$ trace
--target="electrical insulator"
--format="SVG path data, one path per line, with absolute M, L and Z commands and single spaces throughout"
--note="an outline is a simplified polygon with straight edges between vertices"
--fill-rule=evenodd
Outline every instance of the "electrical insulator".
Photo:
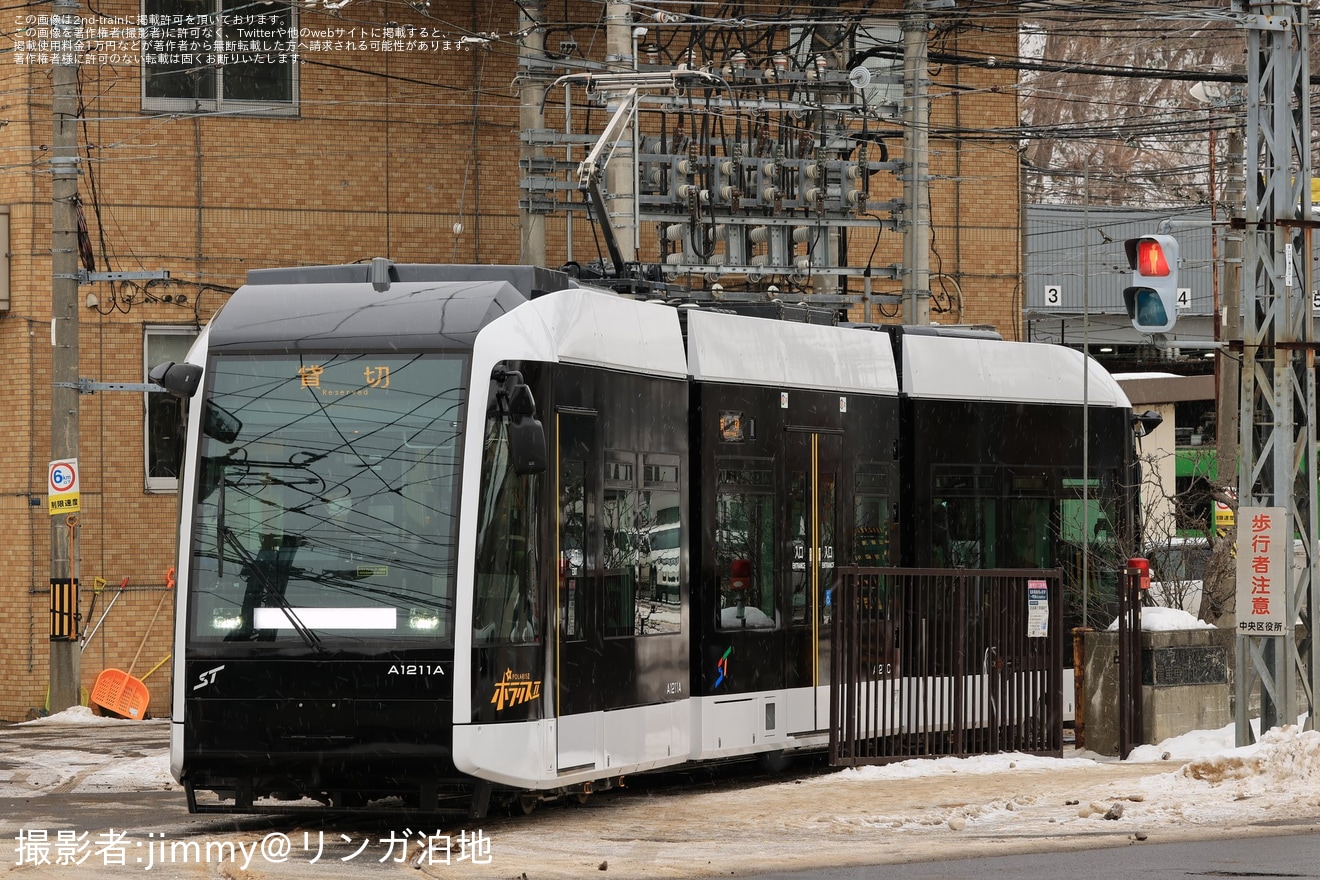
M 685 226 L 682 224 L 673 224 L 666 227 L 665 232 L 665 238 L 669 241 L 681 241 L 685 234 Z
M 811 234 L 810 228 L 806 227 L 795 227 L 793 231 L 793 241 L 797 243 L 804 243 L 810 240 Z
M 749 235 L 750 240 L 755 243 L 763 243 L 767 241 L 769 236 L 769 229 L 765 226 L 759 226 L 751 229 Z
M 818 164 L 813 163 L 807 165 L 805 169 L 805 173 L 808 178 L 814 180 L 818 179 L 824 171 Z
M 772 201 L 778 198 L 780 194 L 780 192 L 778 188 L 774 186 L 768 186 L 763 189 L 762 194 L 763 198 L 768 201 Z

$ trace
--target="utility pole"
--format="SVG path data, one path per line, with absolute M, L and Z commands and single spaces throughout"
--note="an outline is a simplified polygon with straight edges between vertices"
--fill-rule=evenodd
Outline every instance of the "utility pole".
M 627 235 L 616 235 L 621 258 L 626 265 L 636 260 L 638 231 L 635 222 L 635 156 L 633 136 L 618 139 L 620 155 L 606 167 L 606 183 L 610 197 L 603 202 L 611 207 L 604 216 L 597 219 L 599 223 L 615 229 L 627 228 Z M 622 73 L 634 71 L 636 59 L 633 53 L 633 32 L 631 0 L 607 0 L 605 11 L 607 66 L 610 70 Z
M 929 257 L 931 228 L 929 176 L 928 14 L 925 0 L 905 0 L 902 23 L 903 45 L 904 127 L 904 201 L 906 212 L 903 236 L 903 323 L 909 325 L 928 325 L 930 304 Z
M 1261 729 L 1296 723 L 1302 706 L 1309 705 L 1314 719 L 1317 668 L 1314 650 L 1308 659 L 1299 651 L 1296 626 L 1299 615 L 1312 634 L 1318 595 L 1316 563 L 1317 517 L 1315 337 L 1311 298 L 1311 132 L 1308 4 L 1233 2 L 1247 30 L 1247 115 L 1244 176 L 1243 301 L 1238 540 L 1239 572 L 1243 561 L 1266 560 L 1265 577 L 1238 575 L 1235 737 L 1239 746 L 1251 742 L 1248 695 L 1260 685 Z M 1283 511 L 1279 533 L 1288 545 L 1278 573 L 1271 571 L 1266 548 L 1252 548 L 1250 516 L 1273 520 L 1269 508 Z M 1292 536 L 1299 537 L 1305 564 L 1297 571 L 1292 562 Z M 1274 603 L 1283 598 L 1281 619 Z
M 75 34 L 78 18 L 78 0 L 54 0 L 52 22 L 54 34 L 52 82 L 53 137 L 50 162 L 52 178 L 52 271 L 51 294 L 52 317 L 51 460 L 77 459 L 79 443 L 79 352 L 77 204 L 79 167 L 76 123 L 78 114 L 77 75 L 78 49 Z M 76 617 L 78 607 L 77 586 L 73 576 L 76 520 L 71 524 L 64 516 L 52 516 L 50 583 L 52 603 L 52 631 L 50 644 L 49 711 L 58 712 L 80 703 L 80 669 Z M 61 628 L 57 607 L 75 615 Z
M 544 129 L 544 113 L 542 106 L 546 90 L 542 72 L 545 45 L 544 10 L 541 0 L 528 0 L 519 4 L 519 28 L 522 35 L 519 46 L 520 69 L 519 76 L 521 146 L 520 151 L 520 165 L 524 174 L 530 177 L 540 172 L 536 161 L 544 158 L 541 148 L 528 137 L 529 133 Z M 546 215 L 533 205 L 530 195 L 524 194 L 520 218 L 520 264 L 536 266 L 546 266 Z
M 1239 409 L 1238 396 L 1241 390 L 1241 372 L 1237 355 L 1221 347 L 1216 354 L 1218 367 L 1216 455 L 1218 481 L 1221 487 L 1229 485 L 1237 474 L 1239 458 Z M 1218 339 L 1223 342 L 1242 339 L 1242 231 L 1230 225 L 1225 235 L 1223 296 L 1220 305 L 1222 314 L 1214 317 L 1219 323 Z M 1235 124 L 1230 130 L 1227 148 L 1228 168 L 1224 202 L 1235 211 L 1239 211 L 1244 199 L 1243 158 L 1243 137 L 1241 127 Z

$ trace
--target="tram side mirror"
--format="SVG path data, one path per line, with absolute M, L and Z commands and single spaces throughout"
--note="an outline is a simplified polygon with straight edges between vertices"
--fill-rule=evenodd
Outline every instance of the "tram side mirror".
M 530 388 L 523 380 L 520 372 L 499 370 L 491 377 L 500 385 L 496 391 L 500 413 L 508 422 L 508 442 L 514 472 L 521 476 L 533 475 L 545 472 L 548 466 L 548 456 L 544 427 L 535 417 L 535 400 Z
M 1148 436 L 1152 433 L 1162 424 L 1162 415 L 1154 410 L 1149 410 L 1139 415 L 1134 415 L 1132 419 L 1133 425 L 1136 430 L 1136 437 L 1142 437 Z
M 242 429 L 242 423 L 237 417 L 222 407 L 208 401 L 205 408 L 203 419 L 203 433 L 223 443 L 234 443 Z
M 509 425 L 509 438 L 512 463 L 515 473 L 526 476 L 545 472 L 548 466 L 545 433 L 540 421 L 531 416 L 512 416 Z
M 534 399 L 529 386 L 520 383 L 513 386 L 509 394 L 508 406 L 510 415 L 515 417 L 524 416 L 534 416 L 535 408 Z
M 202 367 L 194 364 L 171 362 L 158 363 L 149 373 L 149 380 L 177 397 L 192 397 L 199 385 L 203 372 Z

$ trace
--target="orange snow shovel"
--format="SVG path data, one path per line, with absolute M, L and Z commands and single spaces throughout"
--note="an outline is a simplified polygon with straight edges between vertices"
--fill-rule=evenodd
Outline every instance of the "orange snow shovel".
M 107 712 L 129 719 L 145 720 L 150 700 L 150 694 L 143 681 L 132 676 L 132 672 L 170 592 L 166 591 L 159 602 L 128 671 L 112 668 L 105 669 L 98 677 L 89 698 L 91 703 Z M 167 576 L 167 585 L 172 590 L 174 582 L 172 567 Z

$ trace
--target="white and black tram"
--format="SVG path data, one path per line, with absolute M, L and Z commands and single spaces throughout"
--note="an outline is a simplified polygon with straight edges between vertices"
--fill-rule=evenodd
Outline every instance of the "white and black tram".
M 343 808 L 394 797 L 411 808 L 484 810 L 489 796 L 533 798 L 606 786 L 624 775 L 691 762 L 826 746 L 833 570 L 843 565 L 1063 565 L 1077 524 L 1127 525 L 1134 462 L 1130 404 L 1105 372 L 1069 349 L 929 331 L 886 332 L 653 303 L 579 286 L 566 275 L 528 268 L 374 264 L 255 271 L 201 333 L 186 364 L 160 365 L 152 377 L 190 399 L 183 470 L 171 762 L 194 811 L 260 811 L 270 798 L 310 798 Z

